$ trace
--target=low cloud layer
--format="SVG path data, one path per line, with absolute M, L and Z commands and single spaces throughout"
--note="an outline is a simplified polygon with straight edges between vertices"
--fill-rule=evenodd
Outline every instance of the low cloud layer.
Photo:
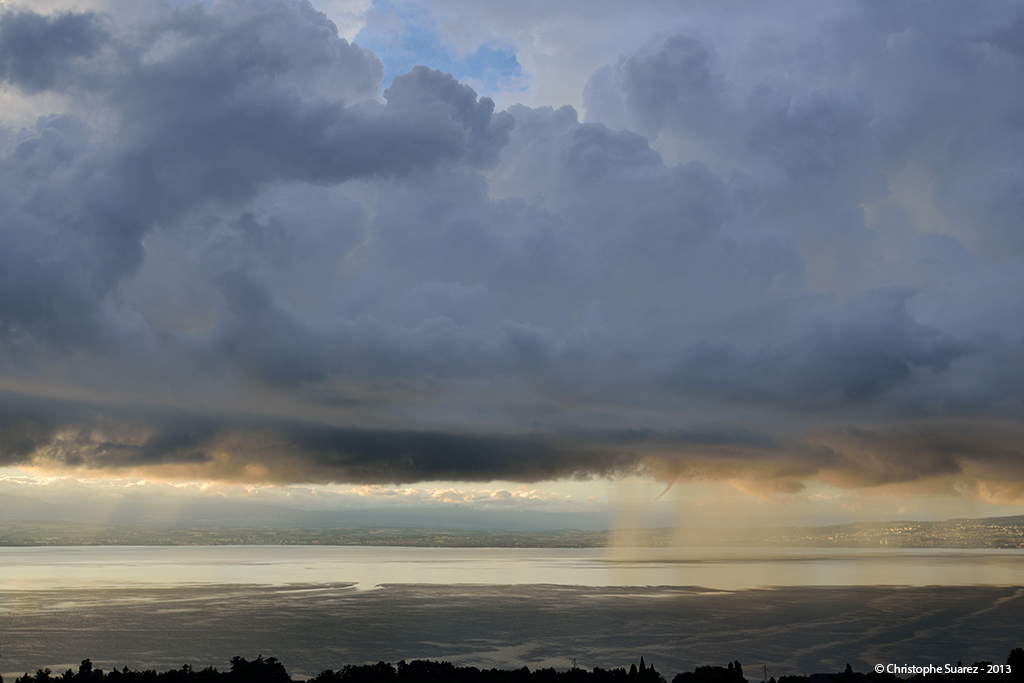
M 809 6 L 793 24 L 740 24 L 725 34 L 712 6 L 695 10 L 684 31 L 645 36 L 619 57 L 595 66 L 582 94 L 584 109 L 513 106 L 504 111 L 449 75 L 419 65 L 383 89 L 384 66 L 372 52 L 338 37 L 336 25 L 306 1 L 222 1 L 125 17 L 100 11 L 47 14 L 10 8 L 0 15 L 0 78 L 12 112 L 34 111 L 35 124 L 0 128 L 0 464 L 258 482 L 408 483 L 422 481 L 531 481 L 644 474 L 666 480 L 729 479 L 765 494 L 797 491 L 811 481 L 852 488 L 897 484 L 963 492 L 1001 503 L 1024 503 L 1024 236 L 1024 88 L 1024 15 L 998 3 Z M 542 69 L 535 54 L 518 62 Z

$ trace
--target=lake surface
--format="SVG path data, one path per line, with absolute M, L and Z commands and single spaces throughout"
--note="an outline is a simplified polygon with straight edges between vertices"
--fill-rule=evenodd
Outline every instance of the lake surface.
M 61 672 L 89 656 L 99 667 L 175 669 L 185 663 L 226 669 L 232 656 L 277 656 L 296 678 L 345 664 L 427 658 L 485 667 L 568 667 L 575 657 L 580 666 L 627 667 L 642 655 L 668 678 L 699 665 L 741 660 L 751 673 L 765 663 L 774 675 L 842 670 L 848 661 L 864 672 L 877 663 L 926 663 L 1003 661 L 1011 648 L 1024 646 L 1024 553 L 1015 550 L 803 549 L 436 549 L 432 548 L 219 546 L 215 547 L 84 547 L 0 548 L 0 671 L 7 678 L 45 666 Z
M 683 548 L 679 549 L 553 549 L 358 547 L 345 546 L 189 546 L 183 547 L 58 547 L 0 548 L 0 590 L 148 586 L 178 586 L 192 584 L 254 584 L 278 586 L 301 583 L 350 583 L 362 590 L 389 584 L 485 584 L 500 585 L 545 584 L 589 586 L 693 586 L 729 591 L 778 586 L 849 586 L 892 585 L 909 586 L 1024 585 L 1024 550 Z

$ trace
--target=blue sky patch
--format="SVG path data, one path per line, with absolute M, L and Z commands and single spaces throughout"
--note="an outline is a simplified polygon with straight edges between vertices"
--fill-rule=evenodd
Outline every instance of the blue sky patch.
M 384 62 L 384 87 L 388 88 L 395 76 L 408 72 L 415 66 L 422 64 L 452 74 L 457 80 L 470 84 L 484 95 L 496 92 L 519 91 L 525 90 L 525 75 L 511 46 L 492 43 L 480 45 L 473 53 L 460 55 L 447 38 L 438 30 L 432 17 L 421 7 L 408 3 L 385 0 L 375 0 L 373 7 L 377 15 L 355 36 L 354 42 L 373 51 Z

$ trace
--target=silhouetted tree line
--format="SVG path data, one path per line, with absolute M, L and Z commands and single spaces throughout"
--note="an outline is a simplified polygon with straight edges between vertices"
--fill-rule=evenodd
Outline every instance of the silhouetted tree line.
M 396 665 L 383 662 L 366 665 L 348 665 L 337 671 L 326 669 L 307 683 L 666 683 L 665 678 L 641 658 L 639 665 L 633 664 L 628 671 L 624 668 L 586 670 L 575 666 L 561 671 L 551 668 L 531 670 L 527 667 L 510 670 L 458 667 L 448 662 L 417 660 L 411 662 L 401 661 Z M 14 683 L 295 683 L 279 660 L 273 657 L 265 659 L 260 655 L 254 661 L 234 656 L 229 671 L 221 672 L 212 666 L 196 671 L 189 664 L 169 671 L 115 669 L 108 672 L 93 667 L 89 659 L 83 660 L 76 673 L 71 668 L 56 676 L 49 668 L 16 678 Z M 891 683 L 897 681 L 922 683 L 1024 683 L 1024 648 L 1015 648 L 1009 653 L 1005 665 L 997 665 L 997 673 L 985 673 L 992 662 L 977 662 L 969 666 L 979 668 L 980 673 L 935 673 L 927 675 L 900 676 L 890 673 L 856 673 L 848 663 L 843 673 L 772 677 L 765 683 Z M 726 666 L 698 666 L 693 671 L 676 674 L 671 683 L 749 683 L 738 660 Z

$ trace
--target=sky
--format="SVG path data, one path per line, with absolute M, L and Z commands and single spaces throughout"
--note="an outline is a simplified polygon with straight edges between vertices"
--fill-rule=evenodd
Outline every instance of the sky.
M 225 498 L 342 509 L 377 506 L 418 521 L 454 508 L 514 520 L 525 509 L 626 525 L 788 523 L 1020 514 L 1024 508 L 1024 8 L 1021 2 L 599 1 L 213 0 L 0 2 L 0 494 L 60 500 Z

